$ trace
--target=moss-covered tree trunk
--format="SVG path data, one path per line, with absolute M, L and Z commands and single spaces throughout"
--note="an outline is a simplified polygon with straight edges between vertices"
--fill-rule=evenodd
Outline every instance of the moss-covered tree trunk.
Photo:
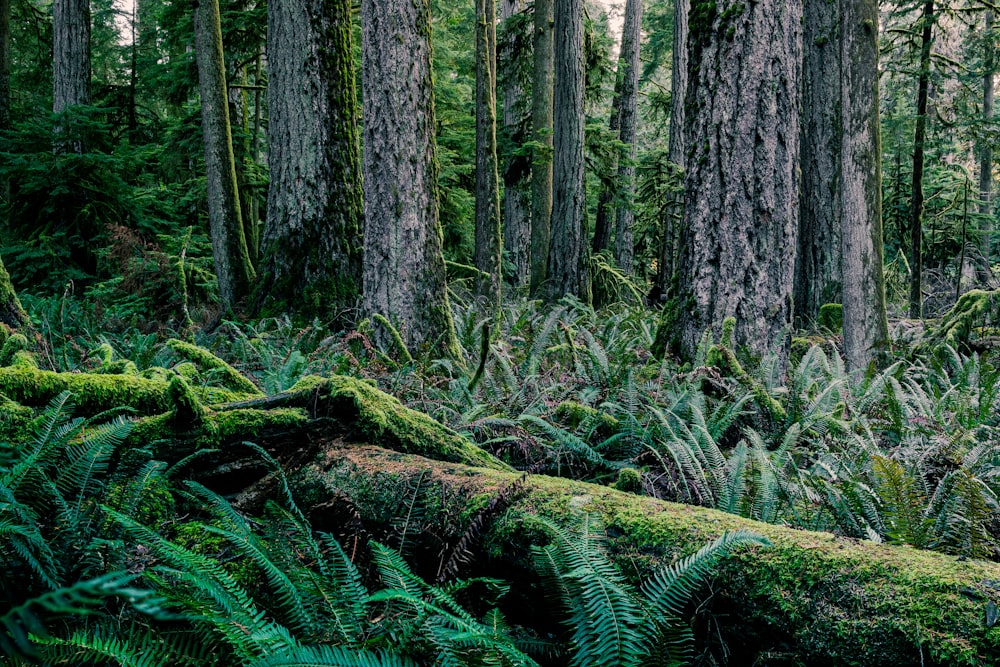
M 554 86 L 554 29 L 553 0 L 536 0 L 534 10 L 533 37 L 533 73 L 532 136 L 536 145 L 532 152 L 532 198 L 530 260 L 530 292 L 538 295 L 547 275 L 553 201 L 553 163 L 552 159 L 554 110 L 553 104 Z
M 684 220 L 679 265 L 679 291 L 675 301 L 679 315 L 677 333 L 681 354 L 692 358 L 706 330 L 720 331 L 725 318 L 736 319 L 735 343 L 760 356 L 777 344 L 779 352 L 787 352 L 787 334 L 792 322 L 792 291 L 798 223 L 800 70 L 802 5 L 798 0 L 753 2 L 696 0 L 689 15 L 689 74 L 685 133 L 688 143 Z
M 231 131 L 218 0 L 198 0 L 194 17 L 196 55 L 198 70 L 204 148 L 206 165 L 206 184 L 212 247 L 222 306 L 227 311 L 235 310 L 250 293 L 255 273 L 250 262 L 240 208 Z
M 554 111 L 553 200 L 545 293 L 552 302 L 571 294 L 587 304 L 591 298 L 588 252 L 584 231 L 584 219 L 586 212 L 586 198 L 584 178 L 584 77 L 583 0 L 554 0 L 554 50 L 555 78 L 553 102 Z
M 29 320 L 21 305 L 11 281 L 10 277 L 1 260 L 0 263 L 0 324 L 6 329 L 6 333 L 25 331 L 29 325 Z
M 363 217 L 362 176 L 350 0 L 272 0 L 268 4 L 268 55 L 269 163 L 270 181 L 256 301 L 262 311 L 289 311 L 341 322 L 352 315 L 360 297 Z
M 501 277 L 501 224 L 497 145 L 496 90 L 497 82 L 496 21 L 496 0 L 476 0 L 476 161 L 475 184 L 475 264 L 480 273 L 478 291 L 486 301 L 487 311 L 495 317 L 499 314 Z
M 447 294 L 442 235 L 439 217 L 433 92 L 431 74 L 430 12 L 427 0 L 362 0 L 362 24 L 365 214 L 363 275 L 364 311 L 370 315 L 379 315 L 393 323 L 410 349 L 441 357 L 459 356 Z M 384 343 L 389 343 L 391 333 L 379 325 L 377 329 Z
M 878 33 L 878 5 L 876 0 L 841 0 L 841 132 L 839 204 L 837 208 L 840 216 L 840 241 L 844 350 L 848 368 L 853 371 L 865 371 L 888 342 L 888 325 L 886 313 L 881 209 L 882 197 L 879 110 Z

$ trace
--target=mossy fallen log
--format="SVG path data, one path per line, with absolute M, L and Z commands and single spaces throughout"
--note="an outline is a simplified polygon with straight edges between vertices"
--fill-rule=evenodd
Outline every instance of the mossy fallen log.
M 737 555 L 722 564 L 712 590 L 715 621 L 737 664 L 774 665 L 1000 665 L 1000 626 L 989 627 L 987 608 L 1000 603 L 1000 565 L 962 559 L 905 547 L 881 545 L 755 522 L 730 514 L 639 497 L 601 486 L 539 476 L 526 476 L 511 509 L 482 536 L 487 553 L 498 562 L 527 559 L 526 545 L 539 537 L 537 526 L 523 517 L 535 513 L 563 523 L 573 523 L 578 512 L 596 512 L 607 526 L 612 550 L 623 569 L 639 577 L 731 529 L 748 528 L 767 536 L 774 546 Z M 330 448 L 320 460 L 299 470 L 292 479 L 301 497 L 319 503 L 337 494 L 347 494 L 368 522 L 392 520 L 384 514 L 410 493 L 416 478 L 435 487 L 426 495 L 435 500 L 424 508 L 424 524 L 445 526 L 485 505 L 488 498 L 519 479 L 516 474 L 443 463 L 372 447 Z

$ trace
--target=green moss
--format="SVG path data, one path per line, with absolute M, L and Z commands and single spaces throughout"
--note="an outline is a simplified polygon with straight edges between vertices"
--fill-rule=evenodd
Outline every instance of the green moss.
M 185 424 L 196 424 L 203 421 L 205 414 L 205 410 L 183 376 L 175 375 L 169 383 L 167 391 L 169 399 L 173 406 L 173 417 L 175 422 Z
M 820 307 L 817 322 L 820 327 L 834 333 L 842 332 L 843 324 L 843 308 L 841 304 L 835 303 L 829 303 Z
M 328 381 L 326 390 L 330 408 L 334 413 L 350 422 L 354 430 L 369 442 L 376 443 L 404 452 L 423 455 L 436 460 L 459 462 L 499 469 L 508 469 L 505 465 L 451 429 L 441 424 L 425 414 L 405 407 L 395 398 L 358 379 L 342 376 L 333 376 Z
M 1000 564 L 975 561 L 958 562 L 952 557 L 905 547 L 881 545 L 760 523 L 721 512 L 638 497 L 596 485 L 531 475 L 505 519 L 487 530 L 484 543 L 495 559 L 528 559 L 527 545 L 539 535 L 524 515 L 537 513 L 564 525 L 572 525 L 581 511 L 597 513 L 608 528 L 611 552 L 623 570 L 639 578 L 729 530 L 751 529 L 771 539 L 770 549 L 744 551 L 725 561 L 715 579 L 713 613 L 723 639 L 737 637 L 764 657 L 770 652 L 794 657 L 793 665 L 896 665 L 919 664 L 970 665 L 994 664 L 1000 649 L 1000 628 L 987 628 L 983 619 L 987 602 L 1000 603 Z M 406 494 L 416 475 L 428 476 L 433 489 L 425 495 L 446 499 L 423 516 L 431 527 L 444 526 L 467 510 L 466 505 L 513 482 L 518 475 L 454 465 L 441 466 L 420 458 L 369 448 L 343 451 L 339 458 L 304 470 L 294 481 L 318 495 L 346 491 L 367 519 Z
M 614 417 L 594 408 L 572 401 L 564 401 L 557 406 L 554 416 L 559 423 L 569 429 L 576 429 L 585 428 L 590 430 L 597 439 L 604 440 L 617 433 L 620 427 L 619 421 Z
M 29 426 L 34 418 L 34 411 L 11 400 L 4 396 L 0 395 L 0 442 L 13 443 L 23 442 L 30 436 L 32 432 Z
M 177 339 L 169 340 L 167 345 L 175 354 L 196 364 L 203 373 L 213 372 L 217 375 L 222 386 L 235 392 L 255 396 L 263 396 L 262 392 L 247 378 L 226 362 L 205 349 Z
M 929 338 L 932 344 L 947 344 L 957 347 L 965 346 L 970 342 L 976 327 L 1000 321 L 1000 290 L 971 290 L 961 296 L 953 307 L 946 313 Z
M 29 343 L 27 339 L 23 334 L 15 333 L 6 338 L 0 351 L 0 366 L 8 366 L 12 364 L 15 356 L 18 352 L 25 351 L 29 348 Z
M 136 376 L 104 375 L 81 373 L 59 373 L 22 366 L 0 368 L 0 392 L 20 404 L 35 407 L 43 407 L 62 391 L 70 391 L 79 409 L 86 414 L 93 414 L 114 408 L 128 406 L 143 414 L 154 414 L 168 411 L 172 407 L 168 400 L 165 383 Z
M 618 477 L 613 487 L 620 491 L 634 493 L 639 493 L 642 489 L 642 477 L 641 472 L 633 468 L 624 468 L 619 471 Z

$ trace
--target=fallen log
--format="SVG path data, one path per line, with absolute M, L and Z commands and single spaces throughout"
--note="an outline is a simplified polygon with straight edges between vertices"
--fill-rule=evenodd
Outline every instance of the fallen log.
M 523 478 L 520 491 L 502 518 L 487 529 L 482 538 L 487 555 L 498 562 L 527 561 L 527 545 L 543 537 L 526 515 L 537 514 L 569 526 L 581 512 L 594 512 L 604 520 L 615 557 L 624 570 L 640 577 L 728 531 L 747 527 L 766 536 L 774 546 L 740 553 L 722 564 L 715 582 L 712 606 L 720 633 L 729 646 L 735 664 L 776 665 L 984 665 L 1000 663 L 1000 627 L 993 626 L 1000 597 L 1000 565 L 897 546 L 882 545 L 756 522 L 717 511 L 659 501 L 592 484 L 533 475 Z M 293 474 L 294 487 L 302 498 L 318 499 L 347 494 L 365 521 L 386 521 L 386 512 L 411 492 L 415 478 L 432 485 L 423 522 L 433 528 L 453 524 L 456 516 L 470 516 L 491 497 L 520 478 L 517 474 L 450 464 L 372 447 L 328 447 L 319 459 Z

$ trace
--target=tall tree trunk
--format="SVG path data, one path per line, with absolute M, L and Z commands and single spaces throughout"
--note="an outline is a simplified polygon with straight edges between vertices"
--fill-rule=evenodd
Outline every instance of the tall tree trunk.
M 981 218 L 981 250 L 988 264 L 991 256 L 991 243 L 993 215 L 992 210 L 992 189 L 993 155 L 991 140 L 983 139 L 980 143 L 980 157 L 979 188 L 980 192 L 979 211 Z M 983 108 L 984 134 L 992 129 L 993 115 L 995 59 L 994 11 L 988 7 L 985 12 L 985 21 L 983 91 Z
M 842 146 L 840 152 L 840 187 L 838 212 L 842 219 L 840 241 L 841 258 L 844 349 L 848 370 L 865 371 L 888 340 L 884 282 L 883 240 L 881 214 L 881 152 L 879 108 L 878 37 L 878 0 L 841 0 L 841 71 Z
M 619 267 L 628 275 L 633 274 L 633 258 L 634 252 L 633 229 L 634 224 L 633 199 L 635 181 L 637 148 L 636 141 L 639 73 L 641 40 L 642 0 L 628 0 L 626 6 L 619 69 L 621 73 L 619 120 L 620 126 L 619 139 L 625 147 L 624 159 L 619 163 L 617 183 L 621 189 L 624 201 L 617 209 L 615 232 L 615 256 Z
M 201 103 L 202 126 L 206 166 L 206 184 L 212 245 L 221 302 L 225 311 L 235 310 L 240 302 L 249 295 L 254 276 L 248 253 L 241 216 L 237 185 L 229 114 L 219 9 L 217 0 L 198 0 L 195 10 L 195 44 Z
M 509 156 L 503 166 L 502 173 L 504 186 L 502 207 L 503 231 L 503 251 L 513 268 L 513 273 L 508 276 L 514 287 L 528 286 L 530 279 L 531 202 L 530 197 L 530 157 L 520 154 Z M 503 123 L 505 135 L 514 146 L 522 146 L 530 129 L 530 102 L 526 99 L 521 70 L 516 63 L 526 46 L 523 41 L 525 34 L 506 29 L 504 33 L 505 38 L 498 46 L 498 61 L 503 63 L 498 69 L 498 85 L 502 86 Z M 502 26 L 525 10 L 526 0 L 502 0 L 500 7 L 500 17 Z
M 913 159 L 910 227 L 911 235 L 911 274 L 909 304 L 909 317 L 914 318 L 922 318 L 922 220 L 924 199 L 923 184 L 924 159 L 927 119 L 928 94 L 934 17 L 934 0 L 925 0 L 922 16 L 922 31 L 918 81 L 917 113 L 915 126 Z
M 268 7 L 268 95 L 270 146 L 268 155 L 270 176 L 260 275 L 255 301 L 265 310 L 294 311 L 306 317 L 316 316 L 340 322 L 351 316 L 360 296 L 363 216 L 362 173 L 350 0 L 270 0 Z
M 476 183 L 475 206 L 475 266 L 481 272 L 478 292 L 487 299 L 487 310 L 495 315 L 499 315 L 501 276 L 501 224 L 496 129 L 496 0 L 476 0 Z
M 551 233 L 551 219 L 553 207 L 553 177 L 554 73 L 554 13 L 553 0 L 535 0 L 533 36 L 534 50 L 532 120 L 532 134 L 536 146 L 532 153 L 532 197 L 530 263 L 530 292 L 538 295 L 547 277 L 547 266 Z
M 446 291 L 446 279 L 438 205 L 434 108 L 431 69 L 430 17 L 427 0 L 362 0 L 362 29 L 365 213 L 363 277 L 364 310 L 371 315 L 380 315 L 394 321 L 407 345 L 436 356 L 458 357 L 459 352 Z M 379 328 L 384 343 L 388 334 Z
M 10 67 L 10 0 L 0 0 L 0 131 L 8 131 L 11 127 Z
M 86 104 L 90 103 L 90 15 L 89 0 L 53 0 L 53 112 L 58 115 L 69 106 Z
M 841 172 L 841 31 L 839 2 L 823 0 L 805 0 L 803 29 L 802 116 L 800 135 L 801 184 L 800 221 L 794 290 L 795 318 L 804 325 L 815 320 L 822 305 L 841 302 L 841 214 L 840 210 Z
M 596 254 L 610 247 L 612 236 L 612 222 L 611 218 L 612 208 L 618 184 L 613 182 L 603 184 L 599 193 L 595 218 L 592 250 Z M 617 139 L 620 134 L 622 77 L 624 73 L 620 59 L 613 93 L 612 104 L 608 127 L 610 134 Z M 617 176 L 619 157 L 615 154 L 609 170 Z
M 555 58 L 553 185 L 553 204 L 547 273 L 547 296 L 551 301 L 572 294 L 585 303 L 590 303 L 591 294 L 584 226 L 585 207 L 584 170 L 584 89 L 583 0 L 554 0 Z
M 692 358 L 706 329 L 718 330 L 726 318 L 736 318 L 735 343 L 761 355 L 787 334 L 792 321 L 792 289 L 798 222 L 799 118 L 802 5 L 797 1 L 767 0 L 750 4 L 734 1 L 694 0 L 690 11 L 688 108 L 686 135 L 690 147 L 687 163 L 684 223 L 679 272 L 677 342 L 683 355 Z
M 673 11 L 674 28 L 672 56 L 671 91 L 671 109 L 669 139 L 669 160 L 683 171 L 685 169 L 687 148 L 684 135 L 685 123 L 685 102 L 688 80 L 688 16 L 690 9 L 690 0 L 675 0 Z M 662 222 L 662 250 L 658 275 L 653 291 L 654 296 L 670 295 L 676 287 L 673 283 L 676 265 L 678 229 L 683 217 L 684 194 L 682 190 L 671 195 L 671 200 L 666 209 L 665 218 Z

